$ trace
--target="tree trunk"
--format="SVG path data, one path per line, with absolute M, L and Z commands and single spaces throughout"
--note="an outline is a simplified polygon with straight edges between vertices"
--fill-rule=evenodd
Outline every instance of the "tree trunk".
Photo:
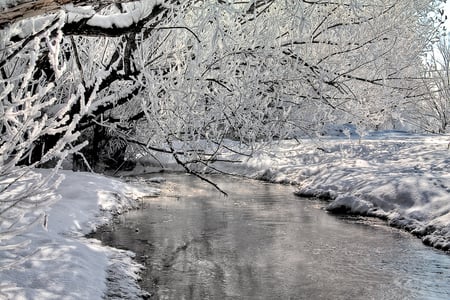
M 16 5 L 12 7 L 0 7 L 2 11 L 0 15 L 0 29 L 7 25 L 24 19 L 41 15 L 59 10 L 63 5 L 72 2 L 71 0 L 28 0 Z
M 19 3 L 12 6 L 6 6 L 6 4 L 0 3 L 0 30 L 10 24 L 25 19 L 58 11 L 60 9 L 66 4 L 81 5 L 90 5 L 94 7 L 100 7 L 108 4 L 130 2 L 135 2 L 131 0 L 103 0 L 99 1 L 85 0 L 23 0 Z

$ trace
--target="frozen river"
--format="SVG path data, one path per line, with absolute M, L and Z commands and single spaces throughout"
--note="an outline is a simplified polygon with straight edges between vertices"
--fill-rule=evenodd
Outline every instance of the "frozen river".
M 162 185 L 162 197 L 145 199 L 142 209 L 129 212 L 117 218 L 113 225 L 101 229 L 96 235 L 107 244 L 137 252 L 137 260 L 146 265 L 141 286 L 152 294 L 152 299 L 450 299 L 450 255 L 424 246 L 419 239 L 401 231 L 386 226 L 384 222 L 371 219 L 342 217 L 331 215 L 323 210 L 324 202 L 293 196 L 293 187 L 271 184 L 239 178 L 222 176 L 210 177 L 229 193 L 229 197 L 224 197 L 211 186 L 192 176 L 162 173 L 166 181 Z

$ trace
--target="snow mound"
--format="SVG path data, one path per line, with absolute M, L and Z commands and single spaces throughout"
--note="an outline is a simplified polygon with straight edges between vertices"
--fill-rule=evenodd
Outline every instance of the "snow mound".
M 270 149 L 256 151 L 251 158 L 239 164 L 231 165 L 216 163 L 215 167 L 229 173 L 251 177 L 272 182 L 295 184 L 300 186 L 296 194 L 303 197 L 315 197 L 331 201 L 327 208 L 329 212 L 355 214 L 373 216 L 387 220 L 390 225 L 404 229 L 421 238 L 425 244 L 450 251 L 450 176 L 447 172 L 450 168 L 450 151 L 448 147 L 450 138 L 446 136 L 418 135 L 400 132 L 375 132 L 356 139 L 337 137 L 324 137 L 320 140 L 314 139 L 304 139 L 297 141 L 281 141 L 274 143 Z M 232 160 L 237 158 L 233 152 L 224 152 L 221 157 Z
M 11 269 L 0 271 L 0 298 L 13 299 L 103 299 L 105 295 L 120 298 L 138 298 L 142 293 L 136 282 L 142 267 L 132 260 L 132 253 L 108 247 L 102 246 L 98 240 L 85 238 L 84 235 L 104 224 L 115 214 L 123 212 L 139 205 L 138 198 L 146 196 L 153 196 L 157 194 L 158 190 L 130 184 L 113 178 L 87 173 L 76 173 L 68 171 L 60 171 L 66 178 L 55 192 L 61 195 L 61 200 L 51 205 L 48 212 L 48 223 L 46 229 L 41 226 L 35 226 L 31 231 L 16 237 L 13 242 L 30 241 L 27 251 L 35 253 L 23 263 Z M 0 255 L 0 262 L 8 259 L 8 251 L 3 251 Z
M 356 214 L 378 217 L 387 220 L 390 225 L 404 229 L 421 238 L 426 244 L 445 250 L 450 250 L 450 176 L 448 172 L 450 165 L 449 135 L 420 135 L 398 131 L 375 132 L 357 136 L 353 134 L 352 128 L 337 128 L 339 135 L 332 126 L 333 136 L 325 136 L 318 139 L 308 139 L 277 141 L 268 147 L 256 147 L 249 158 L 243 158 L 233 151 L 223 150 L 218 157 L 219 161 L 213 164 L 214 169 L 230 174 L 258 179 L 276 183 L 296 184 L 299 188 L 296 194 L 303 197 L 316 197 L 330 201 L 328 208 L 329 212 Z M 170 157 L 153 153 L 152 158 L 164 167 L 173 167 L 176 163 Z M 228 149 L 240 149 L 236 152 L 249 153 L 238 142 L 228 140 L 223 142 Z M 224 161 L 237 161 L 233 165 Z

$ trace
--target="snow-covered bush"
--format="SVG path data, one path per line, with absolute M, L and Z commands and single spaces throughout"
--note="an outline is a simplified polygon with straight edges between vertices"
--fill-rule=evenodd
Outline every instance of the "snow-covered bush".
M 56 173 L 62 162 L 69 154 L 76 152 L 85 144 L 77 142 L 78 135 L 76 127 L 79 116 L 69 117 L 68 113 L 77 98 L 77 91 L 71 94 L 61 93 L 60 86 L 67 74 L 65 62 L 61 58 L 62 35 L 60 30 L 63 25 L 62 19 L 57 16 L 54 18 L 48 18 L 33 22 L 25 21 L 0 31 L 0 182 L 0 250 L 13 249 L 19 250 L 27 245 L 25 241 L 17 245 L 9 243 L 12 238 L 39 222 L 45 226 L 45 207 L 58 198 L 52 191 L 60 180 Z M 6 262 L 0 261 L 0 268 L 9 267 L 22 258 L 10 257 Z M 34 169 L 39 166 L 52 166 L 54 171 L 41 173 Z M 25 34 L 22 40 L 21 34 Z

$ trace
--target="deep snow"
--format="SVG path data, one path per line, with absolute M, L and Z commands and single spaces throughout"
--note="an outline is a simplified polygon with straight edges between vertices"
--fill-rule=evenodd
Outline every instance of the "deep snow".
M 138 205 L 141 197 L 158 194 L 158 189 L 128 184 L 116 179 L 88 173 L 76 173 L 69 171 L 60 171 L 66 178 L 55 192 L 61 194 L 61 199 L 52 205 L 48 212 L 48 224 L 46 229 L 41 226 L 35 226 L 27 233 L 16 238 L 16 240 L 32 240 L 29 249 L 38 251 L 24 263 L 12 269 L 0 271 L 0 299 L 101 299 L 106 291 L 111 296 L 124 299 L 136 298 L 141 292 L 137 284 L 138 273 L 141 267 L 133 261 L 133 253 L 102 246 L 99 241 L 83 237 L 88 233 L 111 219 L 112 215 L 120 213 Z M 8 259 L 7 253 L 1 253 L 0 263 Z M 107 281 L 107 277 L 113 281 Z
M 228 173 L 255 178 L 277 183 L 286 183 L 298 185 L 297 195 L 318 197 L 330 201 L 327 209 L 332 212 L 341 213 L 348 213 L 373 216 L 388 220 L 390 225 L 404 229 L 422 238 L 423 242 L 440 249 L 450 250 L 450 137 L 445 135 L 420 135 L 397 131 L 370 132 L 361 138 L 354 132 L 349 131 L 345 136 L 340 130 L 327 137 L 276 142 L 269 147 L 256 151 L 251 158 L 244 159 L 241 163 L 231 164 L 215 163 L 214 167 Z M 166 167 L 175 167 L 175 163 L 166 155 L 155 154 Z M 219 159 L 238 160 L 243 158 L 231 152 L 223 152 Z M 141 172 L 152 171 L 154 167 L 144 167 L 149 161 L 145 161 L 136 169 Z M 230 142 L 228 146 L 236 147 L 236 143 Z M 249 149 L 242 148 L 243 153 Z
M 330 201 L 327 209 L 333 212 L 366 215 L 386 219 L 390 225 L 403 228 L 422 238 L 424 243 L 445 250 L 450 250 L 450 153 L 449 146 L 450 138 L 446 136 L 434 136 L 416 135 L 399 132 L 371 133 L 360 140 L 358 137 L 348 138 L 324 138 L 320 140 L 283 141 L 275 145 L 269 150 L 259 152 L 233 170 L 227 167 L 223 169 L 245 175 L 274 182 L 295 184 L 299 186 L 297 194 L 303 196 L 316 196 Z M 234 156 L 229 153 L 228 157 Z
M 450 249 L 450 210 L 449 137 L 413 135 L 397 132 L 372 133 L 362 139 L 337 137 L 294 141 L 281 141 L 264 150 L 259 150 L 250 158 L 235 164 L 216 163 L 215 167 L 231 173 L 275 182 L 299 185 L 298 193 L 304 196 L 318 196 L 329 201 L 328 210 L 333 211 L 375 216 L 387 219 L 391 225 L 404 228 L 422 238 L 424 242 L 439 248 Z M 52 205 L 48 214 L 48 230 L 38 226 L 18 239 L 31 239 L 30 249 L 40 249 L 35 255 L 18 268 L 0 272 L 0 298 L 13 299 L 101 299 L 106 291 L 120 298 L 133 298 L 140 294 L 136 281 L 141 267 L 132 260 L 132 253 L 103 246 L 97 241 L 83 237 L 115 214 L 136 206 L 140 197 L 157 194 L 157 190 L 141 184 L 131 184 L 100 175 L 62 171 L 66 178 L 56 192 L 62 195 L 61 200 Z M 159 170 L 157 166 L 151 166 L 143 159 L 144 164 L 137 167 L 133 173 Z M 163 155 L 158 158 L 166 167 L 179 169 L 169 157 Z M 221 158 L 236 159 L 236 154 L 226 152 L 221 154 Z M 106 280 L 113 277 L 115 285 Z

